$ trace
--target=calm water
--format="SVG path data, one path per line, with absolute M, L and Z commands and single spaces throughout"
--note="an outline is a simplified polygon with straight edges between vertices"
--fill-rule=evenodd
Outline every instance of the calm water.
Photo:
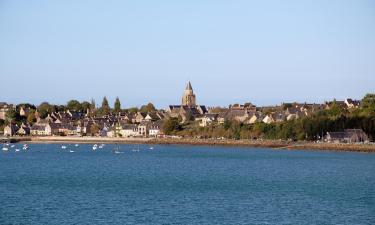
M 106 145 L 102 150 L 93 152 L 90 145 L 81 145 L 77 148 L 71 145 L 63 151 L 60 144 L 33 144 L 28 152 L 0 152 L 0 224 L 375 224 L 375 154 L 336 152 L 302 151 L 282 151 L 278 150 L 222 147 L 158 146 L 153 150 L 148 150 L 149 146 L 141 145 L 139 152 L 133 152 L 134 145 L 119 145 L 123 154 L 113 154 L 114 145 Z M 68 149 L 74 149 L 75 153 L 70 153 Z

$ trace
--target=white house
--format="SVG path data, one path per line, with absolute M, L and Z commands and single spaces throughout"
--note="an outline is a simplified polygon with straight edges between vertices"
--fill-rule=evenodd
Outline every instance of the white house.
M 137 125 L 133 124 L 125 124 L 121 126 L 121 128 L 120 133 L 122 137 L 130 137 L 137 136 L 138 134 L 138 129 Z
M 273 117 L 269 115 L 265 116 L 267 117 L 264 117 L 262 121 L 267 124 L 273 123 L 274 121 Z

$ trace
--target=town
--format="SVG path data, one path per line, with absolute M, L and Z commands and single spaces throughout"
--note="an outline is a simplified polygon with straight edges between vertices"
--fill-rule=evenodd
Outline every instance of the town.
M 101 106 L 97 107 L 94 100 L 90 102 L 80 102 L 76 100 L 71 100 L 65 105 L 52 105 L 46 102 L 37 106 L 26 103 L 16 105 L 0 102 L 0 126 L 4 136 L 85 136 L 126 138 L 133 137 L 152 137 L 157 138 L 174 137 L 237 139 L 275 139 L 338 142 L 365 142 L 374 141 L 375 135 L 375 94 L 368 94 L 361 100 L 346 99 L 341 101 L 335 100 L 319 104 L 315 103 L 285 103 L 275 106 L 267 106 L 259 107 L 251 103 L 233 104 L 226 107 L 209 107 L 198 104 L 191 83 L 188 82 L 184 91 L 180 105 L 171 105 L 165 110 L 156 109 L 152 102 L 139 108 L 122 109 L 119 97 L 115 101 L 113 109 L 109 106 L 108 99 L 104 97 Z

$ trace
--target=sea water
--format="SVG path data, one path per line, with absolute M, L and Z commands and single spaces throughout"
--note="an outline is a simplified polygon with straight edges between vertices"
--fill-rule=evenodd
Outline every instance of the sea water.
M 69 143 L 66 149 L 62 149 L 60 144 L 31 144 L 29 150 L 0 152 L 0 224 L 375 224 L 375 154 L 343 152 L 311 151 L 294 151 L 253 148 L 157 145 L 151 151 L 149 145 L 105 145 L 102 149 L 92 150 L 92 145 L 82 144 L 77 147 Z

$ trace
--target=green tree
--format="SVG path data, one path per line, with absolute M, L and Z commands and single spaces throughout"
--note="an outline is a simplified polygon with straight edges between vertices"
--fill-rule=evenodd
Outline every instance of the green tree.
M 114 112 L 117 113 L 121 112 L 121 105 L 120 101 L 118 97 L 117 96 L 114 104 Z
M 98 125 L 96 124 L 92 124 L 90 127 L 90 132 L 91 136 L 95 136 L 98 135 L 99 131 L 100 130 Z
M 145 113 L 153 112 L 157 110 L 156 109 L 152 103 L 148 103 L 147 105 L 143 105 L 140 110 L 140 112 Z
M 82 106 L 80 102 L 76 100 L 70 100 L 69 102 L 68 100 L 67 107 L 70 111 L 77 111 L 77 112 L 82 110 Z
M 31 124 L 35 123 L 36 121 L 35 114 L 35 110 L 32 109 L 32 111 L 31 109 L 27 117 L 27 122 Z
M 169 118 L 165 120 L 163 124 L 163 130 L 165 134 L 169 135 L 174 133 L 174 132 L 182 130 L 182 128 L 180 124 L 179 123 L 177 118 Z
M 5 115 L 6 121 L 8 124 L 12 122 L 15 122 L 16 121 L 18 117 L 20 117 L 18 113 L 15 109 L 11 108 L 13 109 L 9 109 L 6 113 Z
M 46 116 L 54 111 L 54 109 L 52 105 L 51 106 L 48 102 L 44 102 L 40 104 L 37 109 L 38 109 L 39 116 L 42 118 L 48 117 Z
M 362 99 L 361 104 L 362 108 L 366 111 L 365 112 L 372 114 L 375 113 L 375 94 L 366 94 L 364 98 Z
M 87 110 L 90 110 L 91 106 L 91 105 L 88 101 L 84 101 L 81 103 L 81 107 L 83 112 L 87 112 Z
M 136 107 L 131 107 L 133 108 L 130 108 L 129 107 L 128 112 L 132 114 L 137 113 L 139 109 Z
M 97 113 L 102 116 L 108 115 L 110 113 L 110 109 L 108 101 L 106 97 L 103 97 L 101 108 L 99 109 Z

